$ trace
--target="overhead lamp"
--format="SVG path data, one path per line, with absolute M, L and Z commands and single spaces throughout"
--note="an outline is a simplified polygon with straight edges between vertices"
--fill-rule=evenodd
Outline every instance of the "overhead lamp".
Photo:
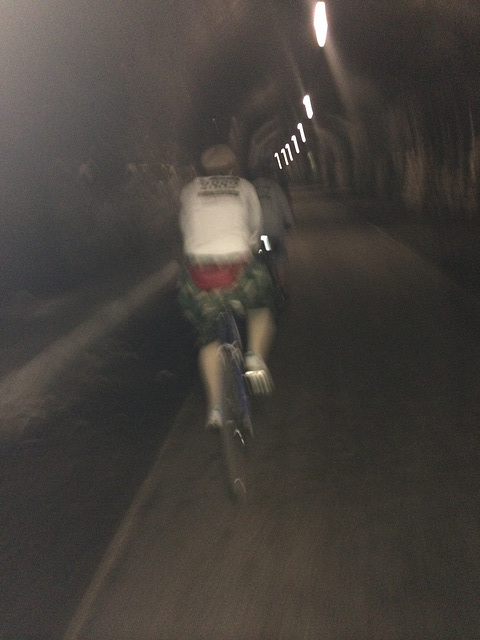
M 325 2 L 317 2 L 316 4 L 314 16 L 314 24 L 318 45 L 321 47 L 325 46 L 327 34 L 328 28 L 328 24 L 326 14 L 326 9 Z
M 285 147 L 288 152 L 289 158 L 290 156 L 290 161 L 293 161 L 293 156 L 291 150 L 290 145 L 288 142 L 285 146 Z
M 303 99 L 303 103 L 305 107 L 308 119 L 312 119 L 313 115 L 313 111 L 311 103 L 311 100 L 309 95 L 305 95 Z
M 274 156 L 276 158 L 279 168 L 282 169 L 282 166 L 280 157 L 278 153 L 275 153 Z
M 289 163 L 285 148 L 282 148 L 281 152 L 283 155 L 285 164 L 286 164 L 288 167 Z
M 302 123 L 298 123 L 297 127 L 300 133 L 301 138 L 303 142 L 306 142 L 306 139 L 303 126 Z
M 299 145 L 298 144 L 296 135 L 292 135 L 291 138 L 292 142 L 293 141 L 295 149 L 297 153 L 300 153 Z

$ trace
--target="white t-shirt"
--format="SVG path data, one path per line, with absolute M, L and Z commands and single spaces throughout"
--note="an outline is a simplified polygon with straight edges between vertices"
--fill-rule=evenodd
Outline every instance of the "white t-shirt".
M 236 176 L 212 176 L 196 178 L 184 187 L 181 193 L 180 227 L 183 235 L 184 253 L 194 259 L 207 261 L 210 257 L 221 262 L 223 257 L 225 262 L 251 252 L 258 244 L 261 226 L 261 206 L 253 184 L 244 179 Z

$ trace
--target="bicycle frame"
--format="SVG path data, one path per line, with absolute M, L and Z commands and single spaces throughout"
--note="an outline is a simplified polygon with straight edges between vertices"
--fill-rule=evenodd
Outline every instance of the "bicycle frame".
M 219 357 L 222 395 L 222 404 L 221 408 L 223 420 L 221 434 L 229 488 L 233 498 L 245 498 L 246 488 L 244 465 L 245 448 L 247 435 L 253 436 L 248 397 L 244 377 L 243 349 L 240 334 L 233 309 L 227 308 L 218 317 L 219 336 L 220 344 L 218 352 Z
M 242 420 L 249 419 L 250 413 L 248 397 L 245 385 L 244 376 L 244 367 L 243 346 L 238 325 L 233 310 L 220 313 L 219 322 L 219 332 L 221 348 L 229 350 L 234 365 L 233 369 L 240 405 Z

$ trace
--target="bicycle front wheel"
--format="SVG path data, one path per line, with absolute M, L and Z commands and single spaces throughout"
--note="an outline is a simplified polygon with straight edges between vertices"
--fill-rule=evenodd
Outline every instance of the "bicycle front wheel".
M 239 364 L 235 348 L 230 345 L 224 345 L 220 352 L 222 388 L 222 405 L 223 425 L 220 431 L 222 441 L 223 455 L 229 491 L 233 499 L 243 499 L 246 495 L 245 464 L 245 441 L 244 437 L 242 401 L 240 396 L 238 384 Z

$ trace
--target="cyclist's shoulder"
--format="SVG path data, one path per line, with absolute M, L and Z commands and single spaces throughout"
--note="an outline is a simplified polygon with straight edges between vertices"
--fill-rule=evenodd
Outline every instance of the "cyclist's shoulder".
M 239 184 L 242 188 L 250 191 L 255 189 L 253 182 L 245 178 L 238 176 Z
M 199 187 L 201 178 L 197 177 L 195 177 L 189 182 L 183 186 L 180 192 L 180 197 L 184 197 L 188 196 L 196 191 Z

